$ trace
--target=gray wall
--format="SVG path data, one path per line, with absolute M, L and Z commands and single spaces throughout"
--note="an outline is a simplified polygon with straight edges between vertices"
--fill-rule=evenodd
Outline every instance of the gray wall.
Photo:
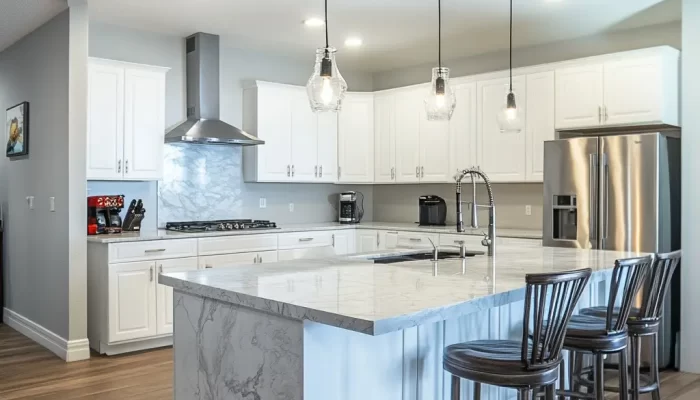
M 90 56 L 170 67 L 166 80 L 166 126 L 172 126 L 185 118 L 184 38 L 96 23 L 90 25 Z M 237 199 L 235 207 L 215 214 L 223 218 L 246 217 L 269 218 L 281 223 L 312 221 L 326 221 L 335 219 L 335 214 L 328 201 L 328 195 L 347 189 L 334 185 L 245 184 L 237 177 L 231 181 L 230 177 L 221 178 L 228 183 L 222 189 Z M 221 119 L 236 126 L 242 126 L 242 86 L 244 82 L 257 79 L 299 85 L 305 85 L 313 66 L 313 51 L 308 60 L 297 60 L 235 48 L 222 40 L 220 53 L 221 73 Z M 163 212 L 163 217 L 156 218 L 158 188 L 156 182 L 88 182 L 88 188 L 91 194 L 107 193 L 124 194 L 129 198 L 136 197 L 143 198 L 148 213 L 143 229 L 154 229 L 157 221 L 176 220 L 185 220 L 191 217 L 208 215 L 193 213 L 192 209 L 183 208 L 179 215 L 172 206 Z M 343 73 L 351 91 L 372 91 L 372 76 L 368 73 L 355 73 L 343 69 Z M 192 149 L 193 157 L 204 157 L 208 154 L 217 154 L 205 149 Z M 267 209 L 259 210 L 259 197 L 267 197 Z M 172 176 L 170 169 L 175 163 L 169 161 L 166 165 L 166 175 Z M 295 213 L 287 212 L 289 202 L 295 202 Z M 371 187 L 361 189 L 371 200 Z M 173 199 L 167 199 L 160 204 L 172 204 Z M 240 160 L 229 160 L 238 164 Z M 172 185 L 172 181 L 163 184 Z M 371 209 L 370 201 L 367 208 Z
M 5 306 L 65 338 L 69 337 L 69 140 L 69 11 L 65 11 L 0 54 L 0 108 L 5 109 L 22 101 L 30 102 L 30 138 L 29 155 L 21 159 L 9 159 L 4 156 L 0 157 L 0 189 L 5 223 L 4 242 Z M 56 199 L 56 212 L 49 212 L 49 199 L 53 195 Z M 34 209 L 29 211 L 26 196 L 34 196 Z M 83 161 L 83 177 L 85 165 Z
M 447 223 L 451 224 L 456 222 L 455 186 L 450 184 L 425 184 L 421 185 L 379 185 L 374 187 L 374 198 L 373 211 L 375 220 L 390 222 L 418 222 L 418 197 L 422 195 L 437 195 L 445 199 L 447 204 Z M 542 197 L 543 189 L 542 184 L 526 184 L 493 184 L 494 198 L 497 210 L 496 219 L 498 228 L 509 228 L 532 229 L 538 230 L 542 228 Z M 477 204 L 488 205 L 488 198 L 485 185 L 477 184 Z M 488 210 L 479 210 L 479 225 L 484 227 L 488 226 Z M 463 185 L 463 201 L 471 201 L 471 184 Z M 469 224 L 469 216 L 468 209 L 465 204 L 464 211 L 465 222 Z M 525 205 L 531 205 L 532 213 L 529 217 L 525 212 Z
M 681 49 L 681 26 L 680 22 L 667 23 L 622 31 L 617 31 L 571 40 L 562 41 L 524 48 L 514 48 L 513 53 L 513 64 L 514 68 L 568 60 L 623 51 L 638 49 L 662 45 L 668 45 Z M 465 58 L 447 58 L 444 64 L 451 69 L 451 77 L 458 77 L 508 69 L 508 50 L 506 50 L 483 54 Z M 434 65 L 430 63 L 401 69 L 379 72 L 373 75 L 373 84 L 374 90 L 380 90 L 420 83 L 429 82 L 431 69 Z M 513 39 L 517 42 L 517 36 Z
M 700 148 L 700 115 L 697 111 L 700 100 L 698 96 L 700 89 L 700 40 L 700 3 L 696 0 L 683 0 L 683 22 L 682 35 L 683 39 L 682 76 L 682 121 L 684 133 L 681 158 L 682 190 L 682 225 L 681 229 L 683 254 L 683 264 L 680 270 L 681 278 L 681 320 L 680 367 L 683 372 L 700 373 L 700 342 L 697 337 L 700 330 L 700 294 L 697 285 L 700 280 L 700 269 L 696 267 L 700 262 L 700 208 L 696 202 L 700 195 L 700 186 L 697 181 L 697 175 L 700 170 L 700 159 L 697 155 Z

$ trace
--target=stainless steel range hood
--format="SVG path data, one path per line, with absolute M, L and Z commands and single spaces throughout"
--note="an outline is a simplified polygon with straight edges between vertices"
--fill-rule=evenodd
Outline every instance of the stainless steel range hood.
M 187 120 L 166 132 L 165 143 L 219 144 L 217 145 L 240 145 L 244 146 L 265 144 L 264 141 L 220 120 L 219 75 L 219 36 L 203 33 L 197 33 L 186 38 L 186 80 Z

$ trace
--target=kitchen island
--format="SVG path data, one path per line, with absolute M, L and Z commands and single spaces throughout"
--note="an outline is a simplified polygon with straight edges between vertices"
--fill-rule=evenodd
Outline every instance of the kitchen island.
M 175 399 L 358 399 L 406 400 L 449 399 L 449 377 L 442 369 L 442 352 L 445 345 L 475 339 L 516 339 L 521 337 L 525 274 L 593 268 L 594 275 L 579 305 L 583 307 L 602 304 L 605 299 L 606 280 L 616 259 L 636 256 L 640 253 L 534 247 L 512 245 L 499 247 L 495 257 L 477 256 L 461 260 L 422 261 L 376 264 L 370 259 L 385 255 L 380 253 L 315 260 L 304 260 L 160 275 L 160 283 L 174 288 L 174 321 Z M 513 397 L 514 392 L 486 387 L 482 398 L 499 399 Z M 464 395 L 470 392 L 470 385 L 464 384 Z

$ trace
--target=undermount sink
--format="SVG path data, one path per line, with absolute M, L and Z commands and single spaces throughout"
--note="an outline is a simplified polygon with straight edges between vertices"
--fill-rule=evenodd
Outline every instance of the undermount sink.
M 428 250 L 424 252 L 404 255 L 397 255 L 375 258 L 373 260 L 375 264 L 388 264 L 402 262 L 416 261 L 433 260 L 433 250 Z M 460 259 L 459 253 L 453 252 L 448 252 L 440 251 L 438 254 L 438 260 L 453 259 Z M 484 251 L 474 251 L 466 250 L 466 257 L 473 257 L 477 255 L 484 255 Z

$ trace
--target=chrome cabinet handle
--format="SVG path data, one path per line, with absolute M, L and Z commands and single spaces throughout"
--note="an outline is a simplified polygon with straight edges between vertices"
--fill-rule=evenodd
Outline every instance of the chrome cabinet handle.
M 602 106 L 599 105 L 598 108 L 598 115 L 599 123 L 603 122 L 602 121 Z
M 424 168 L 425 167 L 421 166 L 421 178 L 424 177 Z
M 162 264 L 160 265 L 159 266 L 159 273 L 162 274 L 163 274 L 163 268 Z
M 257 256 L 259 257 L 259 263 L 263 263 L 263 260 L 261 256 Z
M 595 184 L 598 174 L 598 159 L 597 154 L 591 153 L 593 154 L 589 154 L 589 187 L 590 191 L 589 198 L 589 240 L 593 243 L 593 248 L 597 248 L 597 242 L 596 231 L 593 227 L 597 226 L 597 218 L 596 214 L 597 206 L 596 204 L 598 196 Z
M 391 170 L 391 179 L 394 180 L 395 178 L 395 167 L 392 167 Z
M 603 109 L 604 118 L 604 122 L 607 122 L 608 118 L 608 114 L 607 105 L 605 105 Z
M 291 176 L 291 172 L 290 165 L 287 165 L 287 176 L 289 177 Z
M 410 241 L 419 242 L 423 241 L 422 240 L 421 238 L 409 238 Z
M 143 251 L 146 253 L 150 253 L 163 252 L 167 250 L 164 248 L 160 248 L 158 249 L 147 249 Z
M 117 172 L 119 172 L 120 174 L 121 170 L 122 160 L 118 160 L 118 165 Z
M 127 173 L 128 175 L 129 169 L 129 160 L 126 160 L 125 163 L 125 173 Z
M 149 269 L 150 279 L 151 283 L 153 280 L 153 269 L 152 265 Z
M 295 173 L 295 167 L 293 164 L 291 167 L 291 176 L 294 177 Z
M 339 180 L 341 176 L 341 168 L 342 167 L 338 166 L 338 170 L 337 175 Z
M 606 240 L 608 239 L 609 231 L 609 173 L 609 167 L 606 153 L 602 153 L 602 165 L 604 176 L 604 180 L 603 187 L 605 191 L 604 198 L 604 209 L 603 207 L 604 215 L 604 225 L 603 229 L 604 235 L 603 239 Z
M 322 178 L 323 176 L 323 166 L 321 166 L 323 165 L 319 166 L 319 178 Z
M 257 254 L 254 258 L 254 263 L 255 265 L 258 261 L 258 257 Z
M 318 165 L 316 165 L 315 168 L 315 177 L 319 177 L 318 174 Z
M 332 246 L 335 247 L 335 234 L 332 234 Z
M 380 235 L 378 231 L 376 234 L 377 241 L 376 239 L 376 242 L 378 248 L 380 244 Z
M 309 242 L 313 240 L 313 238 L 308 237 L 306 238 L 299 238 L 299 242 Z
M 416 166 L 416 176 L 417 178 L 420 177 L 420 167 Z

